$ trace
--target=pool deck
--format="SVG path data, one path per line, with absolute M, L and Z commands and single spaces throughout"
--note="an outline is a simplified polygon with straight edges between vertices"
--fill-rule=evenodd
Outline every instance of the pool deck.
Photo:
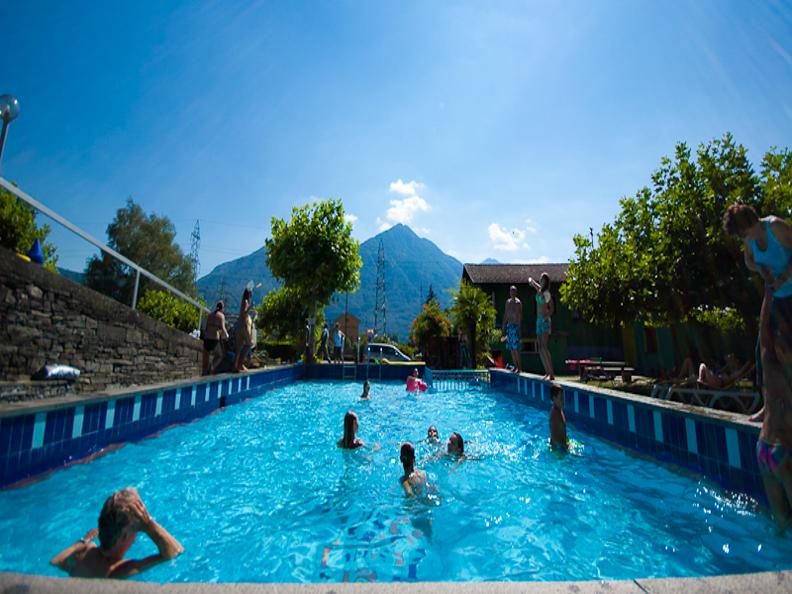
M 56 593 L 113 594 L 318 594 L 557 594 L 565 593 L 586 594 L 604 593 L 613 594 L 667 594 L 683 592 L 687 594 L 706 594 L 720 592 L 751 594 L 783 593 L 792 591 L 792 571 L 785 571 L 698 578 L 641 579 L 618 581 L 550 582 L 476 582 L 472 583 L 442 582 L 398 583 L 268 584 L 231 583 L 225 584 L 195 583 L 163 584 L 154 583 L 48 577 L 11 573 L 0 573 L 0 594 L 52 594 Z

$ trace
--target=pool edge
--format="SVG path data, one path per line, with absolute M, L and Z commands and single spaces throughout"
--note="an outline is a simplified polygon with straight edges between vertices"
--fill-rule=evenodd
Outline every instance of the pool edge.
M 382 594 L 480 594 L 551 593 L 574 592 L 578 594 L 608 593 L 665 594 L 681 592 L 699 594 L 730 591 L 745 594 L 760 594 L 792 591 L 792 571 L 780 571 L 691 578 L 657 578 L 626 580 L 551 582 L 442 582 L 340 583 L 299 584 L 283 583 L 198 583 L 192 582 L 173 584 L 54 577 L 6 572 L 0 572 L 0 593 L 46 594 L 66 592 L 126 594 L 131 593 L 183 594 L 187 592 L 198 594 L 355 594 L 363 593 Z

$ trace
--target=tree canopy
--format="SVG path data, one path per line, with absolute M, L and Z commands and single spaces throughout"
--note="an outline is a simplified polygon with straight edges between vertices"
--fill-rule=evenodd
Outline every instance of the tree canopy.
M 139 311 L 153 318 L 161 321 L 173 328 L 186 332 L 190 332 L 198 328 L 199 313 L 197 308 L 166 290 L 148 290 L 143 295 L 138 304 Z
M 4 188 L 0 188 L 0 245 L 21 254 L 27 254 L 36 239 L 39 239 L 44 257 L 45 266 L 53 269 L 57 261 L 56 248 L 46 240 L 50 232 L 49 225 L 38 226 L 35 221 L 36 212 L 33 208 L 19 199 Z
M 472 285 L 463 279 L 459 289 L 453 292 L 454 300 L 450 310 L 456 327 L 467 335 L 471 346 L 471 354 L 476 364 L 485 354 L 484 348 L 478 349 L 488 344 L 490 336 L 495 324 L 496 310 L 489 295 L 479 288 Z
M 271 237 L 265 243 L 269 266 L 273 276 L 281 280 L 284 286 L 267 294 L 263 306 L 260 324 L 276 334 L 297 338 L 299 329 L 304 330 L 305 317 L 315 320 L 334 293 L 354 291 L 359 286 L 362 261 L 359 254 L 359 243 L 352 236 L 352 226 L 344 217 L 343 203 L 339 200 L 329 199 L 293 209 L 289 221 L 273 217 L 271 224 Z M 268 307 L 272 307 L 272 314 L 267 311 Z M 316 335 L 315 325 L 311 332 Z M 307 356 L 312 359 L 312 351 Z
M 694 154 L 685 143 L 677 144 L 673 157 L 662 158 L 660 166 L 651 177 L 651 184 L 620 200 L 621 209 L 614 222 L 605 224 L 597 234 L 574 236 L 575 254 L 568 268 L 566 283 L 561 287 L 561 299 L 589 322 L 611 324 L 639 319 L 655 323 L 673 323 L 694 319 L 702 321 L 716 319 L 722 314 L 737 315 L 751 332 L 755 332 L 761 294 L 760 281 L 745 268 L 740 242 L 726 235 L 722 227 L 723 214 L 729 205 L 739 202 L 754 206 L 760 215 L 774 214 L 788 218 L 792 213 L 792 157 L 788 150 L 772 150 L 765 154 L 759 175 L 754 171 L 744 146 L 736 143 L 730 133 L 700 146 Z
M 426 302 L 423 306 L 421 311 L 416 317 L 411 325 L 410 332 L 411 341 L 416 345 L 424 349 L 429 338 L 436 337 L 446 337 L 450 335 L 451 331 L 451 323 L 447 315 L 442 310 L 438 300 L 435 298 Z
M 112 223 L 107 227 L 108 245 L 115 250 L 168 283 L 193 297 L 196 293 L 194 284 L 192 262 L 175 242 L 176 231 L 172 223 L 167 217 L 160 217 L 154 214 L 147 215 L 130 197 L 124 207 L 118 210 Z M 90 259 L 85 272 L 85 283 L 92 288 L 125 303 L 131 303 L 134 288 L 135 272 L 115 258 L 103 253 Z M 142 277 L 138 295 L 143 294 L 147 288 L 155 288 L 151 282 Z

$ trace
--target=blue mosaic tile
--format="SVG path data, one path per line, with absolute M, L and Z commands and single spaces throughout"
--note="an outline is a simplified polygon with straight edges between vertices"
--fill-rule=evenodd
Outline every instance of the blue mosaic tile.
M 180 394 L 180 410 L 189 409 L 191 405 L 192 391 L 192 386 L 181 387 Z
M 218 394 L 219 390 L 218 388 L 219 382 L 213 382 L 210 384 L 209 399 L 210 401 L 218 398 Z
M 31 448 L 35 415 L 21 415 L 0 420 L 0 456 L 8 455 Z
M 653 412 L 651 409 L 635 406 L 635 420 L 636 432 L 640 438 L 647 438 L 655 441 L 655 436 Z
M 687 451 L 687 438 L 684 417 L 663 412 L 662 415 L 662 423 L 664 442 L 671 445 L 676 448 Z
M 84 408 L 81 435 L 92 433 L 104 428 L 106 420 L 107 408 L 108 404 L 106 401 L 87 405 Z
M 176 390 L 174 389 L 172 390 L 168 390 L 163 393 L 162 406 L 162 414 L 165 415 L 170 413 L 176 410 Z
M 115 405 L 115 412 L 113 422 L 113 429 L 116 434 L 118 434 L 118 428 L 132 422 L 135 398 L 134 395 L 116 400 Z
M 44 445 L 48 444 L 60 442 L 72 436 L 75 407 L 51 411 L 47 412 L 44 436 Z
M 156 413 L 156 406 L 158 395 L 158 393 L 154 392 L 152 393 L 144 394 L 141 398 L 140 415 L 139 420 L 143 420 L 153 418 Z
M 728 463 L 725 432 L 722 426 L 695 420 L 699 455 L 705 457 L 713 459 L 724 463 Z
M 613 400 L 612 403 L 613 416 L 614 426 L 620 431 L 628 432 L 629 428 L 628 416 L 626 403 L 617 400 Z
M 608 423 L 607 410 L 607 403 L 605 399 L 596 396 L 592 396 L 593 400 L 594 417 L 596 420 L 604 425 Z
M 757 458 L 757 450 L 758 436 L 754 434 L 750 434 L 744 431 L 737 431 L 739 447 L 740 465 L 743 470 L 748 473 L 759 474 Z

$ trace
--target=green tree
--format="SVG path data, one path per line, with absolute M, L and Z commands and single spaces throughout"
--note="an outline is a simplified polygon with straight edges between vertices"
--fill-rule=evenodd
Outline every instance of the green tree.
M 193 278 L 192 263 L 175 242 L 176 231 L 172 223 L 167 217 L 160 217 L 154 214 L 146 215 L 141 207 L 129 198 L 125 206 L 117 211 L 115 219 L 107 228 L 108 245 L 115 250 L 176 288 L 192 296 L 196 294 Z M 85 272 L 86 284 L 92 288 L 125 303 L 131 303 L 134 290 L 135 271 L 111 256 L 103 253 L 90 259 Z M 155 285 L 141 276 L 139 295 Z
M 489 343 L 490 336 L 494 330 L 496 311 L 491 298 L 482 290 L 463 280 L 458 290 L 453 292 L 453 303 L 450 309 L 456 327 L 466 333 L 471 349 L 471 356 L 475 367 L 486 354 L 484 347 L 479 355 L 478 346 L 486 347 Z
M 261 305 L 257 307 L 258 313 L 256 323 L 266 336 L 281 340 L 288 339 L 300 345 L 304 345 L 306 320 L 311 314 L 306 300 L 302 298 L 296 290 L 288 287 L 279 287 L 271 291 L 265 296 Z M 314 331 L 315 339 L 318 340 L 323 322 L 323 312 L 319 311 Z
M 166 324 L 171 327 L 186 332 L 190 332 L 198 328 L 199 318 L 199 313 L 197 308 L 169 292 L 162 290 L 147 290 L 143 295 L 138 304 L 138 310 L 143 313 Z
M 294 207 L 289 221 L 273 217 L 271 225 L 272 237 L 265 242 L 271 274 L 283 282 L 284 289 L 290 291 L 289 295 L 299 300 L 300 306 L 314 322 L 319 313 L 328 303 L 335 292 L 348 292 L 356 290 L 359 285 L 362 261 L 359 255 L 359 244 L 352 236 L 352 224 L 344 220 L 344 209 L 341 201 L 329 199 L 301 207 Z M 309 361 L 313 359 L 313 347 L 307 355 Z M 285 296 L 278 296 L 280 302 Z
M 0 188 L 0 245 L 21 254 L 27 254 L 36 239 L 39 239 L 44 256 L 45 264 L 49 269 L 54 269 L 57 262 L 56 248 L 46 240 L 50 232 L 49 225 L 38 226 L 35 221 L 36 214 L 33 208 L 20 200 L 4 188 Z
M 735 143 L 730 133 L 721 138 L 699 145 L 695 156 L 684 142 L 677 145 L 673 158 L 664 158 L 651 178 L 651 185 L 620 201 L 621 210 L 614 222 L 604 225 L 597 236 L 574 236 L 575 254 L 569 266 L 566 283 L 561 287 L 561 300 L 590 322 L 611 324 L 639 319 L 653 323 L 668 324 L 690 320 L 707 322 L 727 315 L 732 326 L 735 314 L 754 337 L 761 293 L 760 280 L 750 274 L 744 265 L 741 244 L 722 230 L 722 218 L 726 208 L 737 201 L 754 206 L 760 214 L 790 215 L 792 207 L 792 159 L 788 151 L 772 151 L 765 154 L 760 175 L 755 174 L 744 146 Z
M 422 310 L 413 321 L 410 328 L 410 335 L 411 341 L 422 349 L 426 356 L 428 340 L 435 337 L 446 337 L 450 335 L 451 331 L 451 323 L 447 315 L 443 312 L 437 299 L 433 299 L 423 305 Z

